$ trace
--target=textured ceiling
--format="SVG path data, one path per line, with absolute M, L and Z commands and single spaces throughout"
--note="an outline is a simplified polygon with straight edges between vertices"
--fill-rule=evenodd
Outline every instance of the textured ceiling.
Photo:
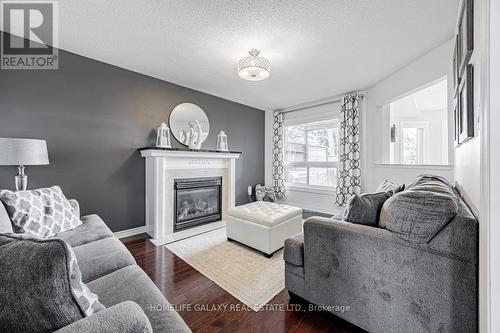
M 59 2 L 60 20 L 60 48 L 121 67 L 261 109 L 276 109 L 337 95 L 349 91 L 366 88 L 445 41 L 452 37 L 458 0 L 378 0 L 282 1 L 186 0 L 65 0 Z M 260 48 L 263 56 L 271 60 L 271 77 L 265 81 L 248 82 L 238 78 L 235 67 L 238 59 L 247 55 L 249 48 Z

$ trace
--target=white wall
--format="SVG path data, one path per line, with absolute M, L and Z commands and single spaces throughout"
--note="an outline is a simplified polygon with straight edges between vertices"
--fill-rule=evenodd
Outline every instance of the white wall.
M 489 182 L 489 195 L 487 205 L 481 205 L 481 208 L 486 207 L 489 211 L 486 218 L 481 218 L 482 223 L 487 224 L 485 235 L 486 241 L 481 240 L 484 246 L 489 253 L 486 257 L 489 262 L 485 273 L 490 276 L 484 281 L 490 284 L 490 293 L 489 297 L 490 309 L 490 332 L 500 332 L 500 283 L 500 204 L 500 172 L 500 148 L 500 131 L 491 129 L 496 129 L 500 127 L 500 94 L 497 93 L 500 91 L 500 1 L 490 1 L 490 18 L 489 39 L 490 45 L 489 54 L 490 64 L 489 75 L 490 85 L 488 90 L 489 98 L 489 118 L 484 119 L 482 124 L 486 125 L 484 130 L 489 137 L 489 141 L 487 147 L 489 150 L 489 174 L 486 180 Z M 487 192 L 483 189 L 480 193 L 484 194 Z
M 365 190 L 368 191 L 374 191 L 379 184 L 385 180 L 389 180 L 399 184 L 405 184 L 420 174 L 427 173 L 443 177 L 449 180 L 452 176 L 453 172 L 453 166 L 434 165 L 430 165 L 424 168 L 420 166 L 408 165 L 384 164 L 373 164 L 368 171 L 369 173 L 369 179 L 372 185 Z
M 434 166 L 394 166 L 385 164 L 384 153 L 389 148 L 390 129 L 388 113 L 384 116 L 383 107 L 392 101 L 443 77 L 447 76 L 449 93 L 448 106 L 448 119 L 453 119 L 451 115 L 452 95 L 452 66 L 453 44 L 451 39 L 430 51 L 418 59 L 366 90 L 366 108 L 362 111 L 363 129 L 362 144 L 364 148 L 365 170 L 364 174 L 365 182 L 365 191 L 373 191 L 383 179 L 401 182 L 408 182 L 416 175 L 424 173 L 438 174 L 452 182 L 454 181 L 453 168 L 449 166 L 438 167 Z M 449 141 L 450 154 L 448 160 L 451 165 L 453 161 L 452 137 Z M 453 133 L 451 121 L 447 133 Z
M 481 6 L 485 4 L 485 1 L 474 1 L 474 51 L 469 63 L 474 65 L 474 108 L 475 112 L 474 123 L 474 130 L 475 136 L 468 141 L 458 146 L 455 150 L 455 176 L 456 184 L 465 200 L 477 216 L 479 212 L 481 193 L 480 181 L 481 165 L 481 139 L 479 122 L 480 118 L 481 100 L 481 93 L 484 88 L 485 83 L 481 73 L 485 70 L 484 66 L 488 66 L 486 62 L 482 60 L 482 48 L 485 41 L 481 41 L 481 23 L 480 19 L 481 11 Z
M 283 202 L 294 206 L 300 207 L 304 209 L 312 211 L 317 212 L 334 215 L 338 212 L 335 208 L 335 197 L 336 199 L 335 191 L 331 191 L 322 193 L 316 193 L 308 191 L 297 189 L 287 189 L 286 196 Z
M 500 95 L 496 92 L 500 91 L 500 2 L 495 0 L 476 0 L 474 7 L 474 27 L 475 33 L 473 61 L 475 68 L 475 89 L 474 96 L 478 98 L 475 110 L 478 114 L 478 130 L 476 141 L 481 140 L 479 155 L 474 155 L 480 159 L 475 163 L 480 164 L 480 184 L 476 185 L 480 187 L 479 238 L 479 333 L 500 333 L 500 327 L 500 264 L 500 205 L 500 176 L 498 172 L 500 168 L 500 133 L 497 129 L 500 125 Z M 463 190 L 470 194 L 470 186 L 465 185 Z M 460 153 L 466 154 L 466 150 Z M 480 144 L 476 142 L 472 144 Z

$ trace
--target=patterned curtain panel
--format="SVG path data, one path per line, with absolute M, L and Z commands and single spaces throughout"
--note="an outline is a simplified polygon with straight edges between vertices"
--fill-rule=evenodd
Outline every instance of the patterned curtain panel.
M 360 192 L 361 188 L 360 151 L 360 138 L 359 109 L 360 96 L 357 94 L 350 94 L 344 97 L 339 114 L 339 152 L 338 161 L 336 203 L 343 206 L 351 196 Z
M 277 198 L 283 198 L 285 195 L 284 175 L 283 154 L 284 132 L 283 121 L 283 113 L 279 112 L 275 112 L 273 115 L 274 119 L 273 128 L 274 133 L 273 134 L 273 187 Z

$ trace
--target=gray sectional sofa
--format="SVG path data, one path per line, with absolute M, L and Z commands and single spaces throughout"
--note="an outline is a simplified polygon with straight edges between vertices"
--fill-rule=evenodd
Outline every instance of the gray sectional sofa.
M 130 253 L 122 243 L 113 234 L 102 220 L 96 215 L 89 215 L 81 218 L 83 224 L 74 229 L 60 234 L 55 237 L 63 240 L 69 244 L 73 249 L 77 259 L 83 281 L 93 293 L 97 294 L 99 301 L 107 308 L 88 317 L 79 320 L 58 330 L 62 333 L 107 332 L 128 333 L 137 332 L 150 332 L 152 327 L 154 332 L 191 332 L 181 317 L 175 311 L 170 310 L 168 301 L 144 271 L 138 266 Z M 12 226 L 4 207 L 0 201 L 0 232 L 5 233 L 12 232 Z M 71 200 L 71 204 L 78 209 L 77 201 Z
M 375 227 L 333 219 L 314 217 L 308 219 L 304 225 L 304 233 L 286 241 L 284 250 L 285 270 L 285 285 L 292 296 L 298 296 L 311 303 L 318 305 L 340 317 L 370 332 L 477 332 L 478 262 L 478 222 L 455 190 L 445 180 L 431 176 L 421 176 L 411 182 L 406 190 L 393 196 L 391 203 L 383 205 L 381 215 L 386 220 L 392 205 L 402 198 L 410 198 L 416 194 L 429 198 L 439 195 L 452 199 L 456 204 L 456 216 L 433 235 L 429 241 L 412 241 L 412 232 L 420 232 L 418 222 L 406 230 L 405 237 L 387 229 L 387 224 L 399 221 L 380 221 L 383 227 Z M 405 201 L 401 210 L 411 208 L 411 202 Z

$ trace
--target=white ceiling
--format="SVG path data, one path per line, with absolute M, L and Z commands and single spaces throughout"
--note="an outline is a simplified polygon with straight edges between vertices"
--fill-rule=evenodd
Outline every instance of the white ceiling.
M 445 114 L 447 107 L 447 79 L 443 79 L 390 103 L 391 112 L 396 112 L 398 117 L 420 117 L 419 112 L 441 112 Z
M 345 92 L 367 88 L 453 36 L 458 0 L 341 0 L 319 1 L 276 0 L 272 1 L 198 0 L 65 0 L 59 2 L 60 48 L 124 68 L 261 109 L 276 109 L 337 95 Z M 247 55 L 249 48 L 260 48 L 263 56 L 271 60 L 271 77 L 265 81 L 255 82 L 244 81 L 237 76 L 236 65 L 238 59 Z

